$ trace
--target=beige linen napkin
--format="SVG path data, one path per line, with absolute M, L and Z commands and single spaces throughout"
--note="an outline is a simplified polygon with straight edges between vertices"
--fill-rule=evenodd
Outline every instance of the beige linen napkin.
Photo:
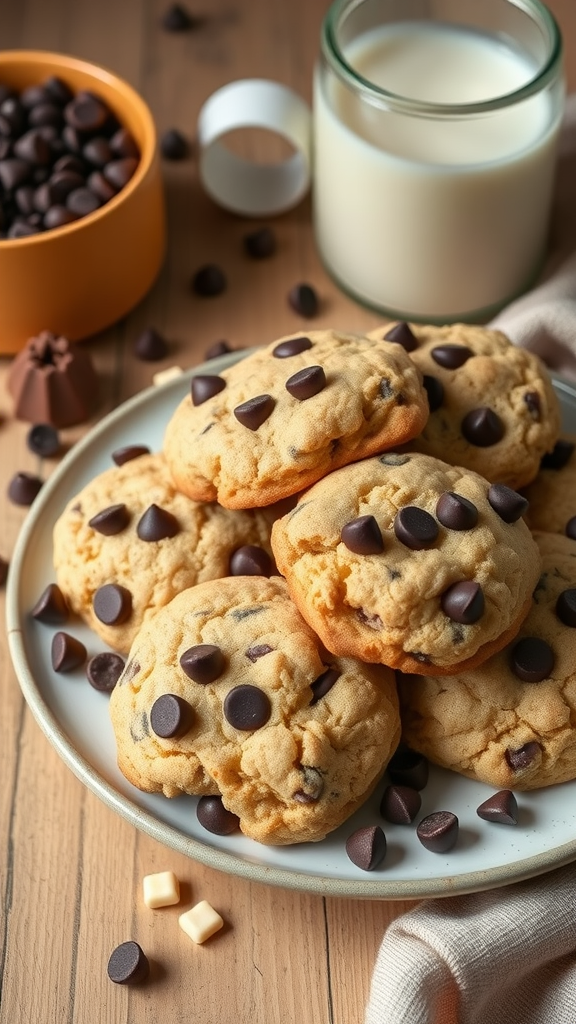
M 576 1024 L 576 864 L 528 881 L 479 894 L 426 901 L 394 922 L 385 933 L 374 970 L 365 1024 Z M 513 342 L 538 354 L 553 371 L 576 378 L 576 94 L 567 99 L 557 168 L 548 257 L 534 289 L 511 304 L 490 323 L 505 332 Z

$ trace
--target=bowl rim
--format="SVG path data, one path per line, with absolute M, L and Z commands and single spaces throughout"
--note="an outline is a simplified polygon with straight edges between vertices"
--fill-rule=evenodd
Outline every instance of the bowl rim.
M 149 172 L 156 159 L 158 147 L 156 126 L 149 106 L 136 89 L 127 81 L 106 66 L 81 58 L 48 50 L 12 49 L 0 51 L 0 77 L 4 67 L 20 63 L 35 64 L 56 75 L 58 68 L 79 71 L 97 80 L 104 81 L 116 91 L 125 93 L 143 125 L 145 138 L 137 168 L 129 181 L 113 198 L 91 213 L 69 224 L 43 232 L 17 239 L 0 239 L 0 251 L 37 245 L 47 245 L 56 238 L 74 234 L 107 217 L 136 191 Z

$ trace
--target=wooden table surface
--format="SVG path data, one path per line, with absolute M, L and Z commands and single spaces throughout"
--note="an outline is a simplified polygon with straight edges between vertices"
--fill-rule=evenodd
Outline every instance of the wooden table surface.
M 269 1024 L 361 1024 L 376 952 L 388 922 L 411 904 L 327 898 L 252 883 L 205 867 L 169 850 L 125 822 L 78 782 L 45 738 L 25 704 L 12 669 L 3 630 L 0 645 L 0 1024 L 113 1024 L 245 1022 Z M 309 200 L 273 221 L 279 248 L 273 259 L 252 262 L 243 255 L 242 238 L 257 223 L 222 212 L 201 192 L 194 151 L 187 161 L 164 164 L 169 234 L 167 258 L 158 280 L 144 301 L 124 320 L 86 343 L 101 375 L 103 394 L 96 419 L 151 382 L 153 372 L 172 365 L 195 366 L 212 343 L 224 338 L 234 347 L 260 345 L 286 333 L 312 327 L 371 328 L 381 320 L 343 295 L 324 272 L 313 243 Z M 69 53 L 106 65 L 135 85 L 150 105 L 160 132 L 175 126 L 193 141 L 199 107 L 217 87 L 240 77 L 265 77 L 285 82 L 310 100 L 311 77 L 325 0 L 190 0 L 190 10 L 204 17 L 196 30 L 172 35 L 159 26 L 167 3 L 154 0 L 6 0 L 0 7 L 0 39 L 4 48 L 40 48 Z M 27 424 L 14 420 L 5 385 L 10 360 L 0 360 L 0 555 L 8 560 L 26 512 L 7 501 L 6 484 L 18 469 L 38 473 L 38 460 L 26 449 Z M 183 882 L 183 907 L 205 898 L 223 914 L 227 928 L 204 947 L 195 947 L 176 925 L 182 906 L 151 912 L 141 901 L 142 876 L 170 868 Z M 129 937 L 138 940 L 153 962 L 153 977 L 145 987 L 113 986 L 105 969 L 111 949 Z M 576 90 L 576 3 L 572 0 L 550 0 L 564 34 L 569 90 Z M 228 274 L 228 290 L 216 299 L 198 299 L 188 287 L 192 273 L 205 262 L 218 262 Z M 147 326 L 156 326 L 170 341 L 170 355 L 159 365 L 136 360 L 133 339 Z M 321 310 L 313 324 L 298 317 L 288 306 L 287 293 L 295 282 L 311 282 L 321 297 Z M 275 154 L 273 144 L 256 133 L 238 142 L 258 158 Z M 91 424 L 62 432 L 67 445 L 77 440 Z M 46 478 L 58 462 L 48 459 L 39 469 Z

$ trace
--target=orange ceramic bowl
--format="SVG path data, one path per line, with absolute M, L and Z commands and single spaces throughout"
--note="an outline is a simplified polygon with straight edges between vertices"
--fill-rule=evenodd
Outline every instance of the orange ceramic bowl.
M 0 81 L 20 91 L 53 75 L 62 79 L 74 92 L 85 89 L 101 97 L 136 140 L 141 153 L 139 165 L 129 183 L 105 206 L 69 225 L 20 239 L 0 240 L 0 354 L 12 354 L 20 350 L 29 338 L 46 329 L 74 340 L 88 337 L 121 318 L 147 293 L 161 266 L 165 248 L 165 212 L 157 136 L 151 112 L 137 92 L 124 81 L 106 69 L 72 57 L 45 51 L 0 51 Z

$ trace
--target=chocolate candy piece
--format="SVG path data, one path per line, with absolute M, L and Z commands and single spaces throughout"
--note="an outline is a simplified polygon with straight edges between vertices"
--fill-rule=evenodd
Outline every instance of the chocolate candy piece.
M 440 380 L 433 376 L 429 375 L 423 375 L 423 386 L 426 391 L 428 399 L 429 409 L 431 413 L 441 407 L 444 397 L 444 388 Z
M 462 421 L 461 426 L 462 434 L 469 443 L 478 447 L 489 447 L 500 441 L 504 435 L 505 431 L 504 424 L 498 415 L 488 407 L 480 407 L 469 412 Z
M 108 507 L 98 513 L 89 520 L 88 525 L 97 532 L 105 536 L 113 536 L 118 534 L 126 528 L 130 520 L 130 514 L 125 504 L 117 504 Z
M 405 322 L 399 322 L 386 333 L 383 340 L 400 344 L 408 353 L 414 351 L 418 346 L 418 342 L 409 325 Z
M 477 815 L 484 820 L 497 823 L 509 825 L 516 825 L 518 808 L 516 799 L 511 790 L 501 790 L 491 796 L 477 807 Z
M 235 550 L 230 557 L 229 568 L 229 574 L 232 576 L 261 576 L 270 577 L 274 572 L 274 568 L 272 560 L 267 552 L 261 547 L 254 545 L 243 545 Z
M 489 488 L 487 496 L 490 504 L 504 522 L 509 523 L 514 523 L 527 511 L 529 504 L 528 500 L 514 490 L 503 484 L 491 484 Z
M 93 607 L 96 617 L 106 625 L 115 625 L 122 624 L 130 618 L 132 611 L 132 596 L 129 590 L 117 584 L 106 584 L 97 589 L 93 597 Z
M 511 769 L 515 772 L 520 772 L 530 767 L 536 761 L 541 750 L 540 745 L 535 741 L 529 741 L 521 747 L 517 749 L 508 748 L 505 753 L 505 758 Z
M 215 264 L 206 264 L 197 270 L 192 279 L 192 287 L 195 293 L 202 297 L 213 297 L 219 295 L 225 290 L 227 283 L 226 278 L 221 268 Z
M 458 838 L 459 828 L 458 817 L 449 811 L 437 811 L 425 817 L 417 826 L 416 833 L 423 846 L 431 852 L 444 853 L 452 849 L 455 845 Z
M 82 148 L 82 156 L 88 163 L 100 168 L 102 168 L 113 159 L 113 154 L 108 139 L 103 136 L 97 136 L 90 139 Z
M 294 286 L 290 291 L 288 295 L 288 302 L 291 307 L 296 313 L 305 318 L 312 318 L 317 315 L 319 307 L 319 302 L 316 292 L 312 286 L 304 283 L 301 283 Z
M 88 662 L 86 669 L 87 678 L 92 687 L 101 692 L 111 693 L 124 669 L 125 662 L 121 656 L 113 652 L 106 651 L 94 655 Z
M 269 720 L 272 711 L 270 700 L 267 694 L 259 688 L 250 684 L 240 684 L 229 691 L 224 701 L 223 710 L 225 718 L 233 728 L 244 731 L 248 731 L 260 728 Z
M 139 358 L 145 361 L 157 361 L 165 358 L 168 353 L 168 345 L 166 340 L 162 334 L 153 328 L 147 328 L 139 334 L 134 344 L 134 354 Z
M 380 812 L 385 819 L 396 824 L 409 824 L 414 820 L 420 809 L 422 801 L 419 792 L 414 788 L 407 786 L 390 785 L 386 787 L 380 805 Z
M 67 124 L 78 131 L 86 134 L 96 132 L 108 121 L 109 111 L 105 104 L 94 95 L 86 91 L 81 91 L 65 106 L 64 115 Z
M 226 381 L 221 377 L 217 375 L 200 374 L 193 377 L 191 383 L 191 392 L 192 402 L 194 406 L 199 406 L 222 391 L 226 386 Z
M 0 182 L 6 191 L 11 191 L 28 180 L 30 176 L 30 166 L 28 162 L 17 158 L 7 158 L 0 161 Z
M 441 606 L 443 611 L 452 621 L 463 624 L 472 624 L 476 622 L 482 617 L 485 607 L 484 595 L 481 586 L 475 581 L 461 581 L 450 586 L 441 596 Z
M 133 176 L 138 166 L 139 160 L 135 157 L 125 157 L 111 161 L 105 165 L 102 172 L 105 178 L 115 189 L 120 190 L 126 186 Z
M 32 617 L 45 624 L 60 625 L 64 623 L 68 620 L 69 612 L 65 598 L 57 584 L 52 583 L 47 586 L 34 606 L 31 612 Z
M 60 439 L 57 430 L 49 424 L 35 424 L 30 429 L 27 435 L 26 442 L 30 451 L 42 457 L 54 457 L 60 450 Z
M 322 391 L 327 384 L 325 372 L 321 366 L 306 367 L 292 375 L 286 382 L 285 387 L 292 396 L 301 401 L 311 398 Z
M 524 394 L 524 401 L 533 420 L 536 421 L 540 419 L 541 409 L 540 395 L 536 392 L 528 392 Z
M 375 517 L 371 515 L 363 515 L 345 524 L 341 532 L 341 540 L 351 552 L 363 555 L 378 554 L 384 550 L 384 544 L 381 532 Z
M 176 536 L 180 531 L 180 526 L 176 517 L 169 511 L 153 503 L 142 515 L 137 525 L 137 536 L 142 540 L 146 542 L 157 542 L 164 539 Z
M 93 171 L 88 177 L 86 183 L 89 189 L 94 193 L 105 203 L 111 200 L 116 194 L 116 190 L 106 179 L 100 171 Z
M 559 596 L 557 600 L 555 609 L 557 617 L 562 621 L 564 625 L 571 627 L 576 627 L 576 588 L 570 588 L 563 591 Z
M 267 258 L 274 254 L 276 250 L 276 236 L 271 227 L 263 227 L 245 235 L 243 241 L 245 251 L 247 255 L 254 259 L 262 259 Z
M 249 429 L 255 431 L 269 418 L 276 404 L 274 398 L 268 394 L 264 394 L 250 399 L 236 407 L 233 411 L 235 416 L 240 423 Z
M 297 802 L 303 804 L 310 804 L 318 802 L 324 790 L 324 780 L 321 771 L 313 766 L 301 765 L 300 770 L 302 774 L 303 782 L 303 787 L 293 793 L 293 799 Z
M 560 438 L 556 443 L 552 451 L 544 455 L 541 460 L 540 465 L 541 469 L 550 469 L 559 470 L 566 465 L 573 453 L 575 447 L 574 443 Z
M 234 350 L 226 340 L 218 340 L 209 346 L 205 351 L 204 356 L 205 360 L 210 360 L 231 352 Z
M 188 155 L 189 147 L 187 139 L 181 132 L 176 129 L 168 129 L 162 135 L 160 139 L 160 148 L 163 158 L 170 160 L 179 160 L 183 159 Z
M 328 693 L 341 675 L 341 670 L 333 668 L 329 668 L 324 672 L 311 684 L 311 688 L 313 696 L 310 702 L 311 706 L 315 704 Z
M 61 205 L 54 205 L 47 210 L 42 222 L 45 229 L 50 230 L 61 227 L 74 222 L 79 219 L 79 215 Z
M 510 652 L 510 668 L 516 676 L 525 682 L 536 683 L 550 677 L 554 666 L 555 658 L 554 652 L 547 642 L 537 637 L 525 637 L 515 643 Z
M 287 358 L 299 354 L 312 348 L 312 341 L 305 335 L 300 337 L 292 338 L 285 341 L 281 342 L 273 348 L 272 355 L 276 358 Z
M 469 358 L 473 356 L 473 352 L 465 346 L 453 344 L 445 344 L 436 347 L 431 350 L 431 355 L 435 362 L 444 368 L 453 370 L 458 368 L 464 364 Z
M 127 462 L 146 454 L 150 454 L 150 448 L 143 445 L 129 445 L 115 450 L 112 454 L 112 458 L 116 465 L 120 466 Z
M 13 145 L 13 151 L 16 157 L 35 165 L 42 165 L 51 163 L 52 153 L 48 143 L 37 129 L 33 129 L 20 136 Z
M 273 649 L 269 644 L 262 644 L 260 645 L 255 645 L 247 649 L 245 652 L 246 657 L 248 657 L 251 662 L 254 663 L 262 657 L 269 653 L 271 653 Z
M 121 944 L 113 950 L 108 961 L 107 972 L 111 981 L 117 984 L 138 984 L 146 980 L 149 974 L 149 961 L 139 944 L 134 941 L 128 941 Z
M 240 819 L 224 807 L 221 796 L 201 796 L 198 802 L 196 812 L 198 821 L 207 831 L 217 835 L 228 835 L 238 830 Z
M 166 31 L 173 32 L 180 32 L 185 31 L 191 28 L 193 24 L 193 20 L 187 10 L 181 5 L 176 3 L 172 5 L 167 9 L 162 18 L 162 26 Z
M 440 523 L 448 529 L 459 531 L 473 529 L 478 523 L 478 511 L 475 505 L 468 499 L 454 492 L 448 491 L 442 494 L 438 500 L 436 508 L 436 515 Z
M 180 658 L 180 665 L 187 676 L 194 681 L 203 685 L 211 683 L 222 675 L 226 667 L 226 660 L 220 647 L 209 644 L 199 644 L 185 651 Z
M 361 828 L 352 833 L 346 841 L 346 852 L 350 860 L 358 867 L 366 871 L 375 870 L 385 857 L 387 845 L 385 834 L 379 825 Z
M 30 506 L 33 502 L 43 485 L 43 481 L 38 477 L 32 474 L 24 472 L 18 472 L 12 478 L 9 484 L 8 491 L 8 498 L 15 504 L 21 506 Z
M 408 749 L 402 749 L 395 753 L 388 764 L 387 772 L 392 783 L 399 785 L 405 785 L 418 790 L 424 789 L 428 781 L 429 768 L 427 760 L 423 755 Z
M 434 517 L 424 510 L 416 506 L 406 506 L 398 511 L 394 521 L 394 531 L 397 539 L 413 550 L 422 550 L 432 545 L 438 537 L 438 526 Z
M 82 187 L 74 190 L 67 195 L 66 202 L 66 207 L 71 211 L 81 217 L 88 215 L 98 209 L 102 204 L 101 200 L 96 194 L 86 187 Z
M 69 672 L 79 667 L 85 662 L 87 654 L 85 646 L 76 638 L 62 631 L 57 631 L 52 639 L 51 652 L 52 667 L 57 672 Z
M 71 426 L 88 418 L 98 392 L 98 378 L 89 354 L 77 345 L 71 345 L 66 338 L 45 331 L 36 337 L 29 340 L 26 346 L 13 360 L 7 384 L 15 402 L 15 413 L 18 418 L 34 423 L 50 423 L 57 428 Z
M 150 711 L 150 725 L 156 735 L 164 739 L 180 738 L 190 730 L 194 717 L 194 710 L 190 704 L 180 696 L 173 694 L 164 694 L 156 699 Z
M 565 531 L 565 535 L 571 539 L 576 540 L 576 515 L 566 522 Z

